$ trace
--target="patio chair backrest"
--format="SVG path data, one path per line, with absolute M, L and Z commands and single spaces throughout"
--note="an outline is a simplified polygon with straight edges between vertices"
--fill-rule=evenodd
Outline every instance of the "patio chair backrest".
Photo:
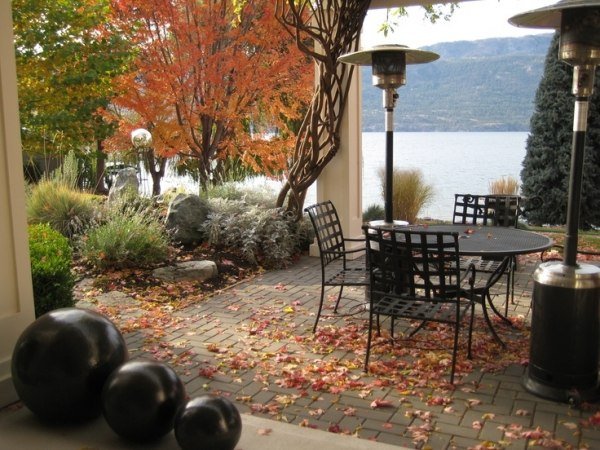
M 518 219 L 520 211 L 520 196 L 516 195 L 487 195 L 455 194 L 455 199 L 453 215 L 453 224 L 468 224 L 488 226 L 516 227 L 518 223 Z
M 407 298 L 449 300 L 454 301 L 459 288 L 460 270 L 458 248 L 458 232 L 427 232 L 419 231 L 370 229 L 365 227 L 371 278 L 372 294 L 376 297 L 390 293 L 401 294 Z
M 487 200 L 487 196 L 483 195 L 459 194 L 455 194 L 455 198 L 453 214 L 453 223 L 456 224 L 491 225 L 488 221 Z
M 487 223 L 490 225 L 506 227 L 516 227 L 518 224 L 518 219 L 520 211 L 520 196 L 516 195 L 488 195 L 487 198 L 488 218 L 491 218 L 491 223 Z
M 340 221 L 335 207 L 331 201 L 325 201 L 320 203 L 309 206 L 305 210 L 308 214 L 312 223 L 316 236 L 317 242 L 322 260 L 325 265 L 337 259 L 345 259 L 345 243 Z

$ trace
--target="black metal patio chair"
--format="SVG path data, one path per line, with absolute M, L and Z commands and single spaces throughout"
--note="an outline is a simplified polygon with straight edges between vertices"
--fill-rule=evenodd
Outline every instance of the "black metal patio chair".
M 322 312 L 326 287 L 339 287 L 339 291 L 333 312 L 337 312 L 340 301 L 345 286 L 366 286 L 370 283 L 364 259 L 354 263 L 349 262 L 365 252 L 364 239 L 360 238 L 344 238 L 339 218 L 335 207 L 331 201 L 325 201 L 305 208 L 313 225 L 320 254 L 322 278 L 321 291 L 319 305 L 313 329 L 315 333 Z M 346 244 L 351 242 L 363 244 L 358 248 L 346 249 Z
M 410 333 L 409 338 L 430 322 L 438 322 L 450 324 L 454 327 L 454 333 L 450 382 L 453 383 L 458 349 L 460 325 L 466 314 L 470 312 L 469 332 L 467 354 L 471 359 L 471 344 L 475 299 L 475 293 L 473 289 L 475 272 L 472 270 L 461 275 L 458 248 L 458 233 L 413 231 L 382 227 L 375 229 L 365 226 L 363 229 L 366 237 L 368 262 L 370 271 L 370 294 L 369 325 L 365 364 L 365 371 L 369 370 L 369 362 L 374 322 L 376 317 L 378 335 L 380 317 L 387 316 L 391 318 L 391 330 L 393 338 L 395 319 L 420 320 L 420 324 Z M 468 275 L 470 286 L 465 288 L 460 285 Z
M 455 194 L 455 200 L 453 216 L 453 224 L 470 224 L 481 226 L 517 227 L 520 210 L 520 195 L 487 195 Z M 487 273 L 502 271 L 506 277 L 506 293 L 504 318 L 508 315 L 509 302 L 514 303 L 514 282 L 517 263 L 516 257 L 510 257 L 507 264 L 503 264 L 503 258 L 488 257 L 490 258 L 461 257 L 461 265 L 464 269 L 472 263 L 477 271 Z

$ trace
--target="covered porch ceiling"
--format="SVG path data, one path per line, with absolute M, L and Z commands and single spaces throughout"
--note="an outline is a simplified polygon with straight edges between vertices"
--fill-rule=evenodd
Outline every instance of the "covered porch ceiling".
M 398 7 L 402 7 L 420 5 L 427 5 L 443 3 L 451 3 L 450 1 L 446 1 L 424 0 L 372 0 L 370 5 L 370 9 L 377 9 Z M 481 1 L 479 0 L 454 0 L 455 3 L 458 3 L 466 1 Z

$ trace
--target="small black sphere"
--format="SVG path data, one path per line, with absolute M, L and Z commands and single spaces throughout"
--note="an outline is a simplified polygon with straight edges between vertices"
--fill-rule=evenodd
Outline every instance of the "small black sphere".
M 106 379 L 115 369 L 128 359 L 128 351 L 122 335 L 113 323 L 101 314 L 88 310 L 76 308 L 65 308 L 52 311 L 41 316 L 26 328 L 17 340 L 12 357 L 12 379 L 16 390 L 23 403 L 39 418 L 48 421 L 61 423 L 85 421 L 99 416 L 101 411 L 101 393 Z
M 159 362 L 149 361 L 129 361 L 114 371 L 106 382 L 102 395 L 102 408 L 105 419 L 114 432 L 129 440 L 139 442 L 146 442 L 158 439 L 173 429 L 176 414 L 182 407 L 185 401 L 185 388 L 179 377 L 173 369 L 167 365 Z
M 191 399 L 177 415 L 175 423 L 175 434 L 177 442 L 183 450 L 233 450 L 241 437 L 242 425 L 241 417 L 238 410 L 232 402 L 225 398 L 211 395 L 205 395 Z

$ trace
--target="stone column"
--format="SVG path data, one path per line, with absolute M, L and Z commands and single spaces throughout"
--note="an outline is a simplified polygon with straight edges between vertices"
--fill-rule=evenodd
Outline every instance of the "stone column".
M 325 168 L 317 180 L 317 202 L 331 200 L 336 207 L 345 237 L 352 238 L 362 237 L 362 157 L 361 148 L 362 144 L 361 135 L 361 83 L 360 68 L 355 68 L 348 97 L 348 101 L 342 121 L 340 150 L 332 160 Z M 318 247 L 313 243 L 309 253 L 314 256 L 318 255 Z
M 0 260 L 0 285 L 2 294 L 0 296 L 0 408 L 18 399 L 11 380 L 11 362 L 12 352 L 16 341 L 25 327 L 34 320 L 33 297 L 29 256 L 25 205 L 23 171 L 18 110 L 16 72 L 13 42 L 11 3 L 3 0 L 0 4 L 0 212 L 0 246 L 2 253 Z

